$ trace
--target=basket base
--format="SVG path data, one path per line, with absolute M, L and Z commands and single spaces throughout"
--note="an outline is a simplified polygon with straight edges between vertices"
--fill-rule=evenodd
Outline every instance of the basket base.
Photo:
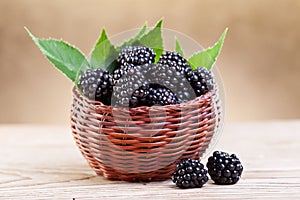
M 91 166 L 94 171 L 95 171 L 97 175 L 102 176 L 107 179 L 110 180 L 118 181 L 139 182 L 144 182 L 159 181 L 163 181 L 171 179 L 172 176 L 175 171 L 176 167 L 176 163 L 171 164 L 161 169 L 155 171 L 144 173 L 128 173 L 120 171 L 117 170 L 110 167 L 107 167 L 103 166 L 99 167 Z M 198 155 L 196 158 L 196 156 L 192 159 L 199 159 Z M 189 155 L 188 158 L 192 158 Z M 179 160 L 183 159 L 185 158 L 179 158 L 181 159 Z

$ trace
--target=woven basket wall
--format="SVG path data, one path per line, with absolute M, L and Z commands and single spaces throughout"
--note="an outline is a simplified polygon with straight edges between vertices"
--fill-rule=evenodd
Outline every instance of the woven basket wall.
M 175 105 L 132 108 L 128 109 L 103 105 L 101 102 L 93 101 L 89 100 L 81 95 L 75 87 L 73 90 L 73 102 L 71 112 L 71 122 L 73 135 L 78 146 L 81 152 L 92 168 L 98 175 L 102 175 L 108 179 L 114 180 L 137 181 L 155 181 L 169 179 L 174 171 L 176 163 L 183 158 L 188 158 L 199 159 L 207 149 L 212 139 L 218 128 L 220 121 L 220 102 L 218 96 L 212 91 L 193 100 L 186 103 Z

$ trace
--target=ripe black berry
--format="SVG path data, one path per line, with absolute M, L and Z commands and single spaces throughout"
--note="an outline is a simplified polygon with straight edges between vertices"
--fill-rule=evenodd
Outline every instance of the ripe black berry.
M 155 55 L 156 55 L 152 49 L 148 47 L 140 46 L 127 46 L 122 49 L 119 54 L 117 60 L 118 65 L 113 73 L 113 77 L 115 81 L 120 79 L 123 76 L 127 74 L 130 69 L 136 66 L 145 65 L 146 65 L 154 63 Z
M 129 105 L 132 109 L 133 107 L 146 106 L 151 106 L 149 102 L 149 91 L 150 87 L 149 84 L 144 84 L 141 86 L 133 92 L 129 102 Z
M 88 70 L 81 74 L 79 78 L 78 87 L 82 92 L 85 96 L 91 100 L 101 101 L 102 103 L 106 105 L 110 105 L 111 101 L 111 97 L 113 84 L 112 78 L 108 71 L 97 68 L 99 69 L 92 70 Z
M 202 187 L 208 180 L 207 174 L 207 170 L 205 168 L 204 170 L 204 165 L 197 160 L 189 159 L 185 159 L 178 163 L 176 167 L 176 170 L 172 177 L 173 182 L 179 187 L 182 188 L 189 188 Z
M 190 82 L 197 96 L 203 95 L 204 94 L 210 90 L 212 90 L 214 87 L 214 81 L 213 77 L 212 72 L 204 67 L 199 67 L 191 73 L 188 74 L 190 74 L 189 77 Z
M 168 52 L 166 52 L 160 56 L 160 58 L 158 62 L 158 64 L 166 65 L 170 67 L 174 67 L 177 71 L 185 75 L 185 77 L 188 73 L 188 72 L 192 71 L 192 69 L 190 65 L 187 62 L 182 56 L 180 53 L 167 51 Z
M 125 47 L 121 50 L 117 59 L 118 64 L 119 64 L 121 69 L 127 70 L 132 67 L 135 66 L 139 65 L 150 64 L 154 63 L 155 55 L 156 55 L 152 49 L 148 47 L 140 46 L 129 46 Z
M 148 85 L 146 77 L 145 79 L 145 74 L 147 70 L 147 65 L 143 66 L 135 66 L 129 69 L 122 75 L 117 77 L 117 79 L 115 78 L 116 74 L 114 74 L 114 86 L 112 98 L 112 105 L 114 105 L 124 107 L 135 107 L 139 105 L 139 102 L 135 101 L 137 97 L 141 97 L 141 94 L 137 94 L 136 90 L 137 90 L 142 86 Z M 133 100 L 131 101 L 132 96 Z
M 129 102 L 130 107 L 148 106 L 159 105 L 161 106 L 174 104 L 178 104 L 179 102 L 176 96 L 172 91 L 167 88 L 157 84 L 144 84 L 141 86 L 133 92 Z
M 156 84 L 151 84 L 151 85 L 149 89 L 149 94 L 148 99 L 149 105 L 162 105 L 160 106 L 175 104 L 179 104 L 179 101 L 174 93 L 169 89 L 163 86 Z
M 167 65 L 157 64 L 158 65 L 153 65 L 151 69 L 150 68 L 151 79 L 151 83 L 158 84 L 163 86 L 171 90 L 176 96 L 180 102 L 183 102 L 194 99 L 196 97 L 192 87 L 191 86 L 189 82 L 184 75 L 185 74 L 181 71 L 177 71 L 175 66 L 171 66 L 171 67 Z
M 208 158 L 207 169 L 208 167 L 208 172 L 212 180 L 217 184 L 223 184 L 221 185 L 230 184 L 234 184 L 238 182 L 241 177 L 241 175 L 243 171 L 243 167 L 240 161 L 236 156 L 235 154 L 229 155 L 228 153 L 217 151 L 215 151 L 212 156 Z

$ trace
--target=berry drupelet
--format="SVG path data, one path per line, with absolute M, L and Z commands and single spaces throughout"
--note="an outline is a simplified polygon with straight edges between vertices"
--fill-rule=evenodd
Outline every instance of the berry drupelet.
M 113 85 L 113 81 L 111 76 L 108 71 L 98 68 L 94 70 L 88 70 L 81 74 L 79 78 L 78 87 L 80 89 L 84 96 L 85 96 L 91 100 L 101 101 L 102 103 L 106 105 L 110 105 L 111 101 L 111 97 Z
M 179 187 L 182 188 L 198 188 L 203 186 L 208 180 L 207 174 L 207 170 L 205 168 L 204 170 L 204 165 L 197 160 L 189 159 L 185 159 L 176 165 L 176 170 L 172 177 L 173 182 Z
M 207 165 L 208 171 L 209 174 L 212 180 L 217 184 L 223 184 L 221 185 L 230 184 L 234 184 L 238 182 L 240 178 L 243 171 L 243 167 L 240 161 L 234 153 L 230 155 L 227 153 L 219 151 L 214 151 L 213 156 L 209 157 Z
M 121 67 L 115 70 L 114 71 L 112 75 L 114 82 L 119 80 L 122 76 L 127 74 L 128 73 L 128 69 L 123 69 L 125 68 L 121 66 Z
M 197 69 L 189 73 L 189 80 L 193 88 L 196 95 L 196 96 L 200 96 L 213 89 L 214 87 L 214 81 L 213 76 L 211 71 L 206 68 L 202 67 L 198 67 Z

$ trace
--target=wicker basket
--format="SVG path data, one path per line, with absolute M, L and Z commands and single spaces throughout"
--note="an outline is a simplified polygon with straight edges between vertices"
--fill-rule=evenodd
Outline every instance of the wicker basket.
M 139 181 L 155 181 L 169 179 L 174 171 L 176 162 L 184 158 L 190 158 L 199 159 L 208 147 L 212 138 L 218 129 L 220 118 L 219 116 L 220 112 L 219 99 L 215 92 L 211 91 L 186 103 L 175 105 L 130 108 L 128 109 L 103 105 L 101 102 L 93 101 L 89 100 L 81 95 L 75 87 L 73 90 L 73 102 L 71 112 L 71 122 L 73 135 L 81 152 L 96 173 L 112 180 Z

